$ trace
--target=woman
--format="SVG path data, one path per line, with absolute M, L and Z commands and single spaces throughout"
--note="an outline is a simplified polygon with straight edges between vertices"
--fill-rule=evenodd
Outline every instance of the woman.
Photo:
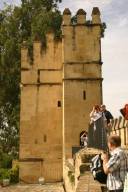
M 93 108 L 93 109 L 90 114 L 91 123 L 90 124 L 88 136 L 88 147 L 91 147 L 104 150 L 107 150 L 107 135 L 105 126 L 106 122 L 106 120 L 105 116 L 101 111 L 99 106 L 97 105 L 96 104 Z

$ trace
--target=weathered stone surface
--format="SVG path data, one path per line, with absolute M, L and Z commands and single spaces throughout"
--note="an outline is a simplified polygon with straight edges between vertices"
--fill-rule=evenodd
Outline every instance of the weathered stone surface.
M 21 56 L 21 81 L 22 85 L 21 90 L 21 104 L 20 127 L 20 179 L 26 182 L 33 183 L 37 183 L 39 177 L 44 177 L 47 182 L 53 182 L 62 181 L 63 177 L 63 159 L 72 158 L 72 148 L 80 145 L 80 134 L 84 129 L 88 130 L 89 120 L 89 114 L 94 104 L 100 104 L 102 101 L 102 90 L 101 57 L 101 25 L 93 25 L 90 21 L 90 25 L 86 25 L 86 19 L 84 10 L 79 10 L 77 16 L 77 22 L 75 26 L 71 22 L 71 13 L 67 8 L 64 12 L 62 30 L 63 34 L 61 40 L 56 41 L 53 33 L 49 32 L 46 36 L 47 42 L 47 46 L 44 50 L 40 41 L 34 41 L 33 46 L 33 63 L 31 66 L 30 64 L 27 47 L 22 47 Z M 93 19 L 94 23 L 98 22 L 100 18 L 99 14 L 97 15 L 93 15 Z
M 77 153 L 76 158 L 75 164 L 76 164 L 75 168 L 76 186 L 76 192 L 102 192 L 101 187 L 104 187 L 104 192 L 105 192 L 106 188 L 106 186 L 101 184 L 93 178 L 92 173 L 90 171 L 90 159 L 96 155 L 100 153 L 101 153 L 101 151 L 96 149 L 90 148 L 86 148 Z M 84 161 L 86 163 L 83 163 L 83 159 Z
M 90 148 L 85 148 L 81 150 L 76 154 L 74 162 L 73 163 L 70 159 L 67 161 L 66 162 L 64 170 L 64 175 L 65 187 L 67 192 L 101 192 L 101 188 L 101 187 L 105 189 L 102 192 L 106 192 L 106 186 L 102 184 L 95 180 L 94 179 L 91 172 L 90 171 L 90 158 L 91 158 L 100 153 L 101 153 L 101 151 L 96 149 Z M 70 177 L 70 176 L 74 176 L 75 178 L 74 182 L 73 183 Z M 82 159 L 83 157 L 84 155 L 84 161 L 87 163 L 83 163 Z M 74 165 L 74 169 L 73 167 Z
M 55 184 L 39 185 L 31 185 L 19 184 L 17 185 L 4 188 L 0 187 L 0 192 L 64 192 L 64 190 L 62 184 L 57 183 Z

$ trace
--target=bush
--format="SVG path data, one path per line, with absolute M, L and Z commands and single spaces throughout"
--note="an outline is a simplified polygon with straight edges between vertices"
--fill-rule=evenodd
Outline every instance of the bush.
M 75 177 L 73 172 L 72 171 L 68 171 L 68 175 L 69 179 L 72 184 L 75 182 Z
M 10 169 L 12 166 L 12 156 L 11 156 L 7 154 L 3 153 L 1 158 L 0 167 L 6 169 Z
M 9 174 L 10 172 L 10 182 L 13 183 L 18 183 L 19 181 L 19 167 L 17 166 L 15 167 L 11 169 L 10 168 Z
M 1 168 L 0 171 L 0 181 L 2 181 L 4 179 L 10 179 L 10 174 L 8 169 L 5 169 Z
M 3 180 L 4 179 L 9 179 L 11 184 L 12 183 L 15 184 L 13 183 L 18 183 L 19 181 L 19 168 L 17 165 L 15 168 L 9 169 L 5 169 L 1 168 L 0 171 L 0 184 Z

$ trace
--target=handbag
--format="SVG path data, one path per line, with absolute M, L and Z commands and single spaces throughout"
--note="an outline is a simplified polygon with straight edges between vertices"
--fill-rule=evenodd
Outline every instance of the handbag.
M 96 180 L 103 184 L 106 184 L 107 180 L 107 176 L 104 172 L 103 167 L 103 162 L 101 158 L 101 154 L 97 155 L 96 156 L 92 158 L 91 162 L 90 169 L 93 175 L 94 179 L 95 180 Z

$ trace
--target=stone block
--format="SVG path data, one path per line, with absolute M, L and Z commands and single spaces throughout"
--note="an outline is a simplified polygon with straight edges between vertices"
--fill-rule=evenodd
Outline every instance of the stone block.
M 40 83 L 62 83 L 62 72 L 60 71 L 40 71 Z
M 20 162 L 20 170 L 19 175 L 20 181 L 27 183 L 38 183 L 38 181 L 39 177 L 43 176 L 41 174 L 41 162 Z
M 37 77 L 38 79 L 37 75 L 37 71 L 35 70 L 31 70 L 29 71 L 21 71 L 21 83 L 24 84 L 36 84 L 37 82 Z

